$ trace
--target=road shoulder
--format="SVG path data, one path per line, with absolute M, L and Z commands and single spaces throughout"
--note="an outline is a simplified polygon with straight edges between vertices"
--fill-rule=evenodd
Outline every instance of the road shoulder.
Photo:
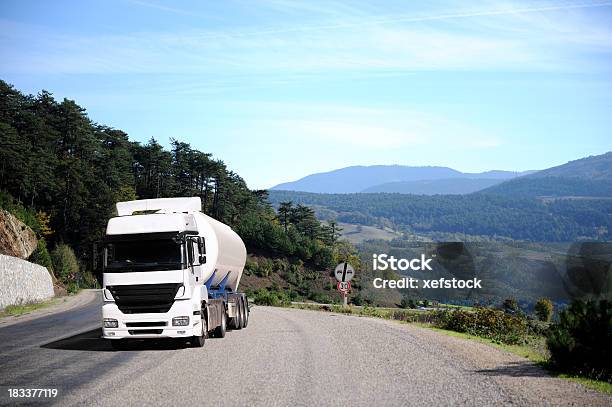
M 100 290 L 96 289 L 87 289 L 81 291 L 75 295 L 64 296 L 55 298 L 58 302 L 21 315 L 0 317 L 0 328 L 9 326 L 23 322 L 34 320 L 43 317 L 70 310 L 87 304 L 95 300 L 96 300 L 96 293 Z
M 462 365 L 465 372 L 482 376 L 493 382 L 510 395 L 512 400 L 521 400 L 524 405 L 574 405 L 607 406 L 612 405 L 612 394 L 599 392 L 580 383 L 560 377 L 556 377 L 529 359 L 492 345 L 486 342 L 458 336 L 412 323 L 405 323 L 398 321 L 372 317 L 337 313 L 326 313 L 336 317 L 366 319 L 383 327 L 408 336 L 417 337 L 422 341 L 421 346 L 427 347 L 432 346 L 431 351 L 453 356 Z M 310 310 L 301 311 L 325 313 L 324 311 Z

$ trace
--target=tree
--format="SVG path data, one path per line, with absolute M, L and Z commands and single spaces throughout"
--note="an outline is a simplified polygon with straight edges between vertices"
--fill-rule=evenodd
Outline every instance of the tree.
M 607 300 L 585 302 L 578 300 L 573 300 L 569 307 L 561 312 L 559 322 L 551 326 L 547 338 L 547 345 L 551 354 L 551 361 L 558 369 L 571 373 L 585 375 L 594 379 L 606 381 L 612 380 L 611 352 L 612 334 L 612 304 Z
M 326 225 L 322 225 L 322 236 L 324 241 L 329 245 L 334 246 L 341 235 L 342 228 L 338 226 L 338 223 L 334 220 L 328 220 Z
M 293 207 L 293 203 L 290 201 L 284 201 L 286 202 L 281 202 L 279 206 L 278 213 L 279 217 L 284 228 L 285 233 L 287 233 L 288 227 L 290 221 L 290 217 L 292 212 Z
M 535 313 L 540 321 L 549 322 L 552 317 L 554 308 L 552 302 L 547 298 L 540 298 L 536 303 L 534 309 Z

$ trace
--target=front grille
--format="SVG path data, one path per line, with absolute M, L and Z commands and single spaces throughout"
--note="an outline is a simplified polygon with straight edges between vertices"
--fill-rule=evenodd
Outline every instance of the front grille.
M 126 314 L 149 313 L 163 313 L 168 312 L 174 302 L 175 297 L 181 284 L 179 283 L 171 283 L 167 284 L 122 285 L 110 286 L 106 287 L 111 293 L 119 309 Z
M 153 327 L 166 326 L 168 322 L 127 322 L 129 323 L 125 323 L 126 327 Z
M 132 335 L 138 335 L 157 334 L 161 334 L 163 331 L 163 329 L 144 329 L 142 330 L 128 330 L 129 334 Z

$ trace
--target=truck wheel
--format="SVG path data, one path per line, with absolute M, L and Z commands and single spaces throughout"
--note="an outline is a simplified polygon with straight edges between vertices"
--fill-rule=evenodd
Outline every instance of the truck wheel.
M 242 328 L 242 322 L 241 324 L 242 318 L 242 308 L 238 299 L 236 302 L 236 315 L 232 320 L 232 328 L 238 330 Z
M 244 298 L 241 298 L 240 303 L 241 303 L 242 313 L 242 323 L 241 321 L 242 328 L 246 328 L 247 324 L 248 315 L 248 311 L 246 307 L 246 302 L 245 304 Z
M 127 349 L 127 344 L 125 340 L 121 339 L 117 340 L 110 340 L 112 349 L 115 350 L 123 350 Z
M 201 347 L 204 345 L 206 336 L 207 336 L 208 327 L 206 318 L 204 313 L 202 311 L 201 314 L 201 335 L 199 336 L 193 336 L 191 340 L 191 343 L 193 347 Z
M 220 324 L 214 331 L 214 336 L 217 338 L 224 338 L 226 333 L 227 327 L 227 314 L 223 311 Z
M 245 316 L 244 321 L 243 328 L 246 328 L 248 325 L 249 318 L 250 314 L 248 305 L 248 301 L 245 297 L 244 299 L 244 314 Z
M 244 308 L 243 303 L 241 297 L 238 301 L 239 315 L 238 321 L 239 328 L 237 329 L 242 329 L 244 326 Z

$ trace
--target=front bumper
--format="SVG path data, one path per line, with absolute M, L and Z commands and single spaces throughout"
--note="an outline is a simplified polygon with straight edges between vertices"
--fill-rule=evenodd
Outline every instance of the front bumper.
M 118 328 L 105 328 L 103 325 L 103 338 L 108 339 L 127 339 L 184 338 L 195 336 L 199 336 L 201 332 L 201 319 L 199 311 L 193 305 L 191 301 L 187 300 L 176 300 L 169 311 L 164 313 L 123 314 L 114 302 L 105 302 L 102 309 L 102 315 L 103 319 L 114 319 L 118 321 Z M 172 326 L 172 318 L 181 316 L 189 316 L 189 324 L 186 326 Z

